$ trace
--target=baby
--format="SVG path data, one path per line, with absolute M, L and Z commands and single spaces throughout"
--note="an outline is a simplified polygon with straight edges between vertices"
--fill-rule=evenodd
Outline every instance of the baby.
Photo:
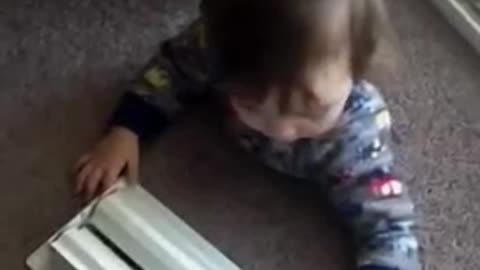
M 379 41 L 385 33 L 386 14 L 381 0 L 204 0 L 201 6 L 202 16 L 181 34 L 165 42 L 160 51 L 146 66 L 124 96 L 112 118 L 109 131 L 93 150 L 81 158 L 77 165 L 77 191 L 89 198 L 113 185 L 123 171 L 133 182 L 138 176 L 139 144 L 162 133 L 179 112 L 206 96 L 217 98 L 225 111 L 225 119 L 230 132 L 242 147 L 267 166 L 293 177 L 316 182 L 323 189 L 336 213 L 352 230 L 357 248 L 357 270 L 419 270 L 418 243 L 413 231 L 414 223 L 414 208 L 404 184 L 392 174 L 393 156 L 388 144 L 391 123 L 387 106 L 377 89 L 364 79 Z

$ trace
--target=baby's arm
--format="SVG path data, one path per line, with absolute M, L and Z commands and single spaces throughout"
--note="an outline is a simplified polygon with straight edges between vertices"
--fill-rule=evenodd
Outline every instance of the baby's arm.
M 358 270 L 419 270 L 418 243 L 414 233 L 415 217 L 413 203 L 409 196 L 405 183 L 393 175 L 393 153 L 390 148 L 389 142 L 390 132 L 390 115 L 385 104 L 375 88 L 367 83 L 359 84 L 362 89 L 352 94 L 347 105 L 346 115 L 349 116 L 338 137 L 338 150 L 333 157 L 329 167 L 329 172 L 332 176 L 329 191 L 330 199 L 339 216 L 349 225 L 355 237 L 357 248 Z
M 196 21 L 185 31 L 176 37 L 165 42 L 157 55 L 152 58 L 132 83 L 129 90 L 123 97 L 117 109 L 112 118 L 111 125 L 125 127 L 132 131 L 142 140 L 154 137 L 162 131 L 173 117 L 184 108 L 205 94 L 207 89 L 206 85 L 207 75 L 203 25 L 200 21 Z
M 205 57 L 205 41 L 203 25 L 198 19 L 187 30 L 174 38 L 165 42 L 158 54 L 154 56 L 131 84 L 112 117 L 109 131 L 92 150 L 81 158 L 75 167 L 76 176 L 76 192 L 85 194 L 88 199 L 113 185 L 124 170 L 130 180 L 136 180 L 138 176 L 139 143 L 145 140 L 154 138 L 164 130 L 175 115 L 191 103 L 197 100 L 206 93 L 207 71 Z

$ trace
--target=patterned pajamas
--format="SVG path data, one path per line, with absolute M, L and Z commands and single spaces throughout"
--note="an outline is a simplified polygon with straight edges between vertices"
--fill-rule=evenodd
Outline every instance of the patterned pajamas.
M 245 126 L 235 127 L 234 134 L 241 146 L 263 163 L 279 171 L 297 178 L 316 182 L 325 190 L 336 212 L 353 232 L 358 252 L 358 270 L 419 270 L 418 244 L 413 232 L 414 222 L 414 208 L 404 184 L 392 175 L 393 156 L 388 144 L 390 133 L 390 116 L 383 99 L 375 87 L 367 82 L 359 82 L 353 88 L 342 116 L 335 129 L 326 136 L 316 139 L 304 139 L 291 143 L 275 141 Z M 125 95 L 112 120 L 112 125 L 119 125 L 131 129 L 143 139 L 147 139 L 161 132 L 178 112 L 208 93 L 215 92 L 215 83 L 217 78 L 221 77 L 221 69 L 215 60 L 215 53 L 209 48 L 205 38 L 205 30 L 201 21 L 197 21 L 177 37 L 166 42 L 161 51 L 145 68 L 140 75 L 132 84 L 130 91 Z

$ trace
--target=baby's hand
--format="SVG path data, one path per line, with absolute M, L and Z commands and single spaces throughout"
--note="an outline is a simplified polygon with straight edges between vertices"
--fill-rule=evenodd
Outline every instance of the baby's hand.
M 118 181 L 120 175 L 124 169 L 129 181 L 136 181 L 138 177 L 139 147 L 137 135 L 125 128 L 118 127 L 113 129 L 89 152 L 81 157 L 75 166 L 76 182 L 75 193 L 84 195 L 87 201 L 92 199 L 92 197 L 106 190 Z

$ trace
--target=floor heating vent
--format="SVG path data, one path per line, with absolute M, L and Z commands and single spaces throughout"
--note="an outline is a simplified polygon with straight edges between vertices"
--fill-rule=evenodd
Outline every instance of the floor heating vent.
M 440 11 L 444 14 L 450 23 L 478 50 L 476 51 L 480 53 L 480 0 L 432 0 L 433 4 L 438 7 Z
M 33 270 L 240 270 L 240 269 L 151 195 L 139 186 L 126 185 L 122 182 L 115 191 L 104 197 L 96 200 L 79 213 L 76 217 L 33 253 L 27 260 L 27 265 Z

